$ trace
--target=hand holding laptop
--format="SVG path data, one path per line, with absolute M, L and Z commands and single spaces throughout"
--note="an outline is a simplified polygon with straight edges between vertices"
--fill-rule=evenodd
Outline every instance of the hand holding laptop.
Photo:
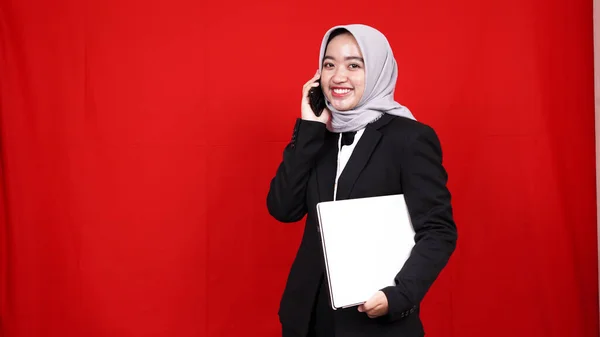
M 388 303 L 386 295 L 381 291 L 379 291 L 366 302 L 358 306 L 358 311 L 366 313 L 370 318 L 374 318 L 382 316 L 388 313 Z

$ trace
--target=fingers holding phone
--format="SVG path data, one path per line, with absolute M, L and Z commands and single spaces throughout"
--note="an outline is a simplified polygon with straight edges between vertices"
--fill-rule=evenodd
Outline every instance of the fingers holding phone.
M 303 93 L 301 107 L 301 118 L 305 120 L 318 121 L 326 124 L 329 121 L 330 113 L 325 104 L 325 99 L 321 90 L 319 81 L 320 73 L 318 70 L 317 73 L 307 82 L 303 85 Z

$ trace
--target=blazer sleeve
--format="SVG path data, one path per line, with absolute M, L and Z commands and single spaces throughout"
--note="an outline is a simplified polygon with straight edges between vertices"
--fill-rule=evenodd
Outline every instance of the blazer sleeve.
M 270 187 L 267 197 L 267 207 L 270 215 L 279 221 L 284 222 L 295 222 L 301 220 L 307 212 L 306 199 L 306 192 L 310 171 L 314 165 L 315 159 L 323 144 L 326 132 L 326 125 L 320 122 L 297 119 L 295 125 L 292 138 L 283 151 L 283 159 L 278 168 L 275 177 L 271 180 Z
M 439 140 L 434 130 L 427 125 L 403 152 L 402 158 L 402 181 L 404 194 L 415 232 L 415 245 L 408 260 L 395 278 L 395 285 L 382 289 L 388 300 L 388 314 L 383 317 L 384 320 L 397 320 L 412 314 L 420 303 L 431 286 L 447 263 L 456 246 L 457 238 L 457 231 L 453 218 L 451 202 L 451 195 L 447 187 L 447 174 L 442 164 L 442 152 Z

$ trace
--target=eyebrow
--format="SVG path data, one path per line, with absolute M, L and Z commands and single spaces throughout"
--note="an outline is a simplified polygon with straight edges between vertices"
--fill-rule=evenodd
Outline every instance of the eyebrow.
M 356 60 L 361 62 L 364 63 L 364 59 L 362 57 L 354 56 L 348 56 L 344 58 L 345 61 L 352 60 Z M 332 60 L 336 60 L 332 57 L 327 55 L 322 59 L 325 60 L 329 59 Z

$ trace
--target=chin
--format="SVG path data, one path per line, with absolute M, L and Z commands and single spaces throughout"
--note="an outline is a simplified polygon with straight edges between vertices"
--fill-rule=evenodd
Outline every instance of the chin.
M 343 107 L 337 106 L 334 105 L 334 108 L 338 111 L 345 111 L 350 110 L 345 106 L 341 106 Z
M 336 110 L 341 111 L 345 111 L 353 109 L 356 105 L 357 104 L 338 104 L 332 103 L 332 105 Z

